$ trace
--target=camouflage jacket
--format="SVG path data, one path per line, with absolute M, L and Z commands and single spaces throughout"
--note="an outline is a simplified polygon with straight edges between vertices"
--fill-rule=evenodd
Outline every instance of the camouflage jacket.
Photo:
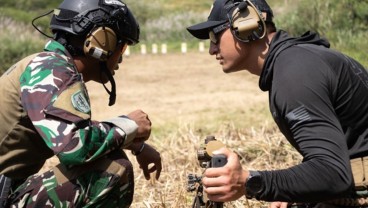
M 53 155 L 57 155 L 61 163 L 69 166 L 82 164 L 97 159 L 113 150 L 129 144 L 135 136 L 137 126 L 135 122 L 123 116 L 114 118 L 108 121 L 100 122 L 91 120 L 91 113 L 89 97 L 81 75 L 77 70 L 72 58 L 63 46 L 55 41 L 51 41 L 46 44 L 44 52 L 39 53 L 26 58 L 13 66 L 0 77 L 0 91 L 1 95 L 0 102 L 5 105 L 0 111 L 0 120 L 8 122 L 6 126 L 0 128 L 0 173 L 12 178 L 24 178 L 35 173 L 41 168 L 44 161 Z

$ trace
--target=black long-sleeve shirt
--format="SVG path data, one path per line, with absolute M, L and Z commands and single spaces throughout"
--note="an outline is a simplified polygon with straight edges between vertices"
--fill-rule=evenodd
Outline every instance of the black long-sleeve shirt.
M 307 33 L 297 38 L 290 37 L 285 31 L 278 31 L 274 37 L 271 43 L 269 52 L 260 79 L 260 88 L 264 91 L 269 91 L 269 103 L 271 113 L 280 130 L 303 157 L 303 162 L 299 165 L 284 170 L 266 171 L 260 171 L 264 182 L 264 189 L 258 198 L 268 201 L 313 202 L 317 202 L 344 196 L 349 196 L 353 190 L 353 179 L 350 164 L 350 159 L 368 155 L 368 74 L 362 65 L 351 58 L 339 52 L 330 49 L 327 41 L 318 37 L 316 33 Z

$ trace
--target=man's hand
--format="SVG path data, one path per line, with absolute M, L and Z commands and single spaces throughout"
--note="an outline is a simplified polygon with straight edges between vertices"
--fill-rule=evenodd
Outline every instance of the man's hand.
M 134 142 L 138 142 L 143 141 L 141 142 L 148 140 L 149 137 L 151 132 L 151 126 L 152 124 L 146 113 L 141 110 L 135 110 L 127 115 L 131 120 L 135 121 L 138 126 L 136 137 L 134 140 Z
M 153 173 L 155 170 L 156 172 L 156 179 L 159 179 L 162 168 L 161 158 L 160 153 L 155 150 L 154 148 L 149 145 L 145 143 L 144 149 L 136 156 L 137 162 L 139 163 L 140 167 L 143 171 L 145 177 L 148 181 L 150 178 L 150 173 Z M 149 167 L 150 163 L 151 165 L 153 162 L 153 165 L 150 169 Z
M 207 194 L 209 200 L 216 202 L 224 202 L 236 200 L 245 195 L 245 182 L 249 174 L 249 171 L 243 171 L 237 154 L 233 152 L 226 148 L 222 148 L 219 150 L 212 153 L 217 154 L 224 154 L 227 158 L 228 162 L 225 166 L 216 168 L 208 168 L 205 172 L 203 177 L 202 182 L 204 186 L 204 190 Z

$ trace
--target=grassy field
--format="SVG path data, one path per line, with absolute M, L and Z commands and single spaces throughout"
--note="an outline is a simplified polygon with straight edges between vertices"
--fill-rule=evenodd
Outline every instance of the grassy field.
M 133 208 L 148 207 L 190 207 L 195 193 L 186 192 L 188 173 L 194 173 L 200 175 L 204 170 L 200 168 L 197 158 L 197 151 L 207 135 L 213 135 L 243 157 L 242 164 L 246 167 L 252 169 L 268 169 L 285 168 L 300 161 L 299 157 L 286 142 L 275 127 L 269 115 L 267 104 L 267 93 L 261 92 L 258 87 L 258 77 L 251 75 L 247 72 L 240 72 L 232 74 L 224 74 L 220 66 L 214 58 L 205 53 L 194 53 L 182 54 L 178 53 L 166 55 L 136 55 L 125 57 L 124 62 L 115 76 L 118 88 L 116 105 L 108 107 L 108 97 L 101 84 L 87 83 L 92 104 L 93 118 L 99 120 L 130 112 L 136 109 L 141 109 L 148 113 L 153 124 L 153 134 L 148 142 L 157 148 L 161 153 L 163 160 L 163 171 L 159 180 L 146 181 L 134 158 L 128 153 L 135 167 L 135 177 L 136 189 Z M 225 207 L 262 207 L 268 204 L 242 199 L 234 202 L 225 203 Z

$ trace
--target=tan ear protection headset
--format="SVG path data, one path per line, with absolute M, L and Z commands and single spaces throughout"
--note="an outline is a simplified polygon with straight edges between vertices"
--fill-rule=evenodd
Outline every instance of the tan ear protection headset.
M 254 40 L 262 39 L 266 34 L 266 25 L 261 13 L 249 0 L 244 0 L 236 4 L 236 8 L 233 10 L 232 14 L 228 14 L 231 26 L 231 30 L 234 36 L 239 40 L 243 42 L 248 42 Z
M 84 53 L 89 56 L 93 57 L 101 61 L 106 61 L 112 54 L 115 50 L 117 46 L 118 42 L 115 32 L 111 29 L 107 27 L 98 27 L 90 32 L 87 36 L 87 37 L 84 43 Z

